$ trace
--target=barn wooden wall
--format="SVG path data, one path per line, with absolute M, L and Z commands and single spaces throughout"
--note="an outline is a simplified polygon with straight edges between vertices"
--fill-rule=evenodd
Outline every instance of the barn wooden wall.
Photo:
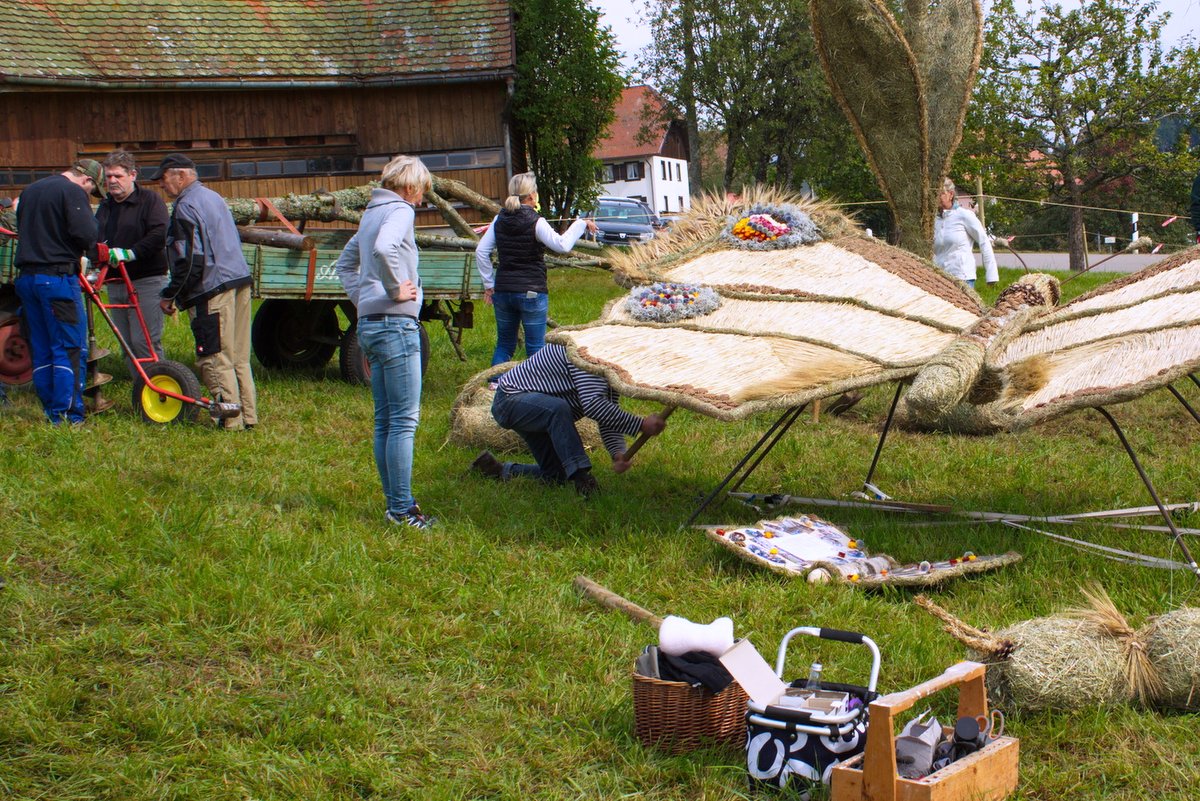
M 348 134 L 356 136 L 359 153 L 371 154 L 452 150 L 503 146 L 502 110 L 507 96 L 503 82 L 372 89 L 329 89 L 144 92 L 69 92 L 37 91 L 0 94 L 0 133 L 6 145 L 0 149 L 0 166 L 60 167 L 99 144 L 124 144 L 136 147 L 138 143 L 174 141 L 181 150 L 214 139 L 268 139 L 272 137 Z

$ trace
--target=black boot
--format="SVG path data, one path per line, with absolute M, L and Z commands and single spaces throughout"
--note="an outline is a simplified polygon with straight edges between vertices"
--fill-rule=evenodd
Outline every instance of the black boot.
M 591 468 L 584 468 L 575 472 L 570 478 L 575 487 L 577 493 L 586 498 L 588 498 L 600 491 L 600 486 L 591 472 Z
M 478 455 L 471 465 L 471 470 L 488 478 L 499 481 L 503 479 L 503 465 L 490 451 L 486 450 Z

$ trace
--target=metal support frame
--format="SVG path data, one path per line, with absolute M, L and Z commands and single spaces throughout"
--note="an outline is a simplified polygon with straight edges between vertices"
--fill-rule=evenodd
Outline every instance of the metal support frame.
M 690 527 L 699 516 L 738 474 L 761 448 L 762 452 L 737 480 L 732 491 L 736 491 L 742 484 L 757 468 L 768 454 L 797 420 L 806 407 L 807 403 L 786 410 L 743 457 L 712 492 L 707 495 L 680 529 Z
M 796 421 L 807 403 L 785 411 L 715 488 L 701 502 L 681 528 L 689 527 L 725 488 L 737 478 L 727 494 L 740 496 L 750 506 L 759 495 L 737 492 Z M 1183 538 L 1184 533 L 1194 533 L 1191 529 L 1181 530 L 1176 526 L 1169 510 L 1195 508 L 1196 504 L 1164 504 L 1116 420 L 1104 407 L 1092 407 L 1109 422 L 1154 503 L 1154 507 L 1165 523 L 1166 527 L 1111 524 L 1120 527 L 1169 532 L 1185 558 L 1187 567 L 1200 581 L 1200 567 Z M 878 500 L 860 505 L 882 511 L 952 513 L 952 508 L 926 504 L 911 504 L 892 500 L 874 488 L 871 483 L 895 415 L 903 388 L 903 382 L 897 382 L 897 388 L 863 485 L 864 489 L 873 492 Z M 1001 513 L 967 513 L 979 519 L 1002 522 L 1024 520 L 1041 520 L 1047 522 L 1071 522 L 1088 518 L 1121 517 L 1130 516 L 1122 513 L 1136 510 L 1108 510 L 1101 512 L 1039 518 Z M 1200 415 L 1173 386 L 1168 384 L 1168 389 L 1200 424 Z M 829 505 L 861 506 L 855 502 L 825 501 Z M 1200 382 L 1193 373 L 1188 377 L 1200 388 Z M 754 462 L 742 472 L 752 458 Z M 812 502 L 819 499 L 797 499 Z M 780 499 L 791 499 L 790 495 Z
M 1135 453 L 1114 417 L 1103 407 L 1093 407 L 1100 414 L 1109 422 L 1160 513 L 1164 521 L 1170 530 L 1186 561 L 1195 576 L 1200 580 L 1200 568 L 1166 508 L 1160 499 L 1149 477 L 1141 465 Z

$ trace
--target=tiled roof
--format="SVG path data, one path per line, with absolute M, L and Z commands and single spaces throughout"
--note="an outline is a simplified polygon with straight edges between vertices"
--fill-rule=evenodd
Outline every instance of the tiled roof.
M 140 81 L 175 84 L 214 81 L 390 82 L 513 72 L 511 17 L 507 0 L 175 0 L 17 0 L 7 6 L 0 30 L 0 82 L 47 81 L 125 85 Z
M 649 137 L 644 140 L 639 136 L 646 124 L 657 119 L 663 106 L 662 98 L 650 87 L 642 85 L 625 88 L 615 110 L 615 118 L 603 140 L 598 145 L 594 155 L 601 161 L 628 157 L 654 155 L 660 153 L 668 128 L 667 122 L 658 122 L 649 126 L 647 130 Z

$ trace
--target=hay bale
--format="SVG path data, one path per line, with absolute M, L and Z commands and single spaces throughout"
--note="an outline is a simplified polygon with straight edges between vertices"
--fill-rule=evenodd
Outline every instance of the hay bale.
M 491 415 L 491 407 L 496 392 L 488 387 L 490 381 L 516 366 L 519 362 L 507 362 L 486 369 L 469 379 L 454 401 L 450 414 L 450 426 L 449 439 L 453 444 L 472 449 L 486 449 L 496 453 L 521 453 L 527 450 L 523 441 L 515 432 L 500 427 Z M 585 449 L 603 448 L 597 425 L 591 419 L 584 418 L 575 423 Z
M 1053 709 L 1076 709 L 1098 706 L 1110 706 L 1127 701 L 1131 693 L 1126 676 L 1126 646 L 1102 626 L 1092 621 L 1055 616 L 1022 621 L 1000 632 L 998 636 L 1015 644 L 1007 659 L 989 664 L 987 679 L 990 694 L 1002 703 L 1026 711 Z M 972 658 L 991 663 L 991 655 L 973 651 Z
M 1153 620 L 1146 633 L 1148 655 L 1157 670 L 1161 683 L 1161 687 L 1155 699 L 1161 705 L 1200 711 L 1200 608 L 1184 608 L 1160 616 Z

